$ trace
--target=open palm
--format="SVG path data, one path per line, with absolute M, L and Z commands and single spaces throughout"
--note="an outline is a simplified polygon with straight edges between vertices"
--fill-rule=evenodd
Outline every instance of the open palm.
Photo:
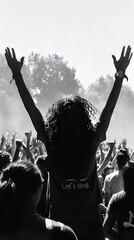
M 6 48 L 5 51 L 5 57 L 7 61 L 7 63 L 13 74 L 21 73 L 20 72 L 23 65 L 24 59 L 24 57 L 21 58 L 20 61 L 17 60 L 15 52 L 13 48 L 12 49 L 12 54 L 9 48 Z
M 115 69 L 116 67 L 117 72 L 119 71 L 123 71 L 125 74 L 125 71 L 129 64 L 133 54 L 131 51 L 131 47 L 129 46 L 128 46 L 125 54 L 125 45 L 122 49 L 121 55 L 119 60 L 116 60 L 116 58 L 113 54 L 112 56 L 114 63 Z

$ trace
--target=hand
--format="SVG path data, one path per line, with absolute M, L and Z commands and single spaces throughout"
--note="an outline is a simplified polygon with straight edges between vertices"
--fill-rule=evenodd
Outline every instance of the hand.
M 7 139 L 5 134 L 3 132 L 1 139 L 1 144 L 5 144 Z
M 131 47 L 129 46 L 127 47 L 126 54 L 125 53 L 125 45 L 122 49 L 121 55 L 119 60 L 117 61 L 115 56 L 113 54 L 112 56 L 115 68 L 116 68 L 117 72 L 122 71 L 125 73 L 125 71 L 129 64 L 132 57 L 133 53 L 131 53 Z
M 37 140 L 36 143 L 37 143 L 37 147 L 41 148 L 43 145 L 41 141 L 39 140 Z
M 18 132 L 17 129 L 16 131 L 12 133 L 12 135 L 11 140 L 14 141 L 15 141 L 16 136 Z
M 99 148 L 102 152 L 103 149 L 103 143 L 100 143 Z
M 5 57 L 7 61 L 7 63 L 13 74 L 19 74 L 21 71 L 23 65 L 24 59 L 24 57 L 22 57 L 20 61 L 17 60 L 15 52 L 13 48 L 12 49 L 12 55 L 10 50 L 11 49 L 7 48 L 5 50 Z
M 105 214 L 107 210 L 107 207 L 102 203 L 100 203 L 99 206 L 99 208 L 102 214 Z
M 22 146 L 22 140 L 17 139 L 16 142 L 16 146 L 19 148 L 23 147 Z
M 115 139 L 114 141 L 109 142 L 107 143 L 110 148 L 114 148 L 116 143 Z
M 32 135 L 32 131 L 31 130 L 26 132 L 25 131 L 25 136 L 28 137 L 26 138 L 30 140 Z

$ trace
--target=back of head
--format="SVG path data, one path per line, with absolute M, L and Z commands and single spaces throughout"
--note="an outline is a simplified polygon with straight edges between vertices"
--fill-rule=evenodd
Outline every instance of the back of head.
M 12 158 L 11 154 L 3 150 L 1 150 L 0 153 L 0 171 L 4 168 L 9 164 L 11 163 L 12 159 Z
M 51 153 L 58 161 L 61 165 L 64 161 L 73 164 L 74 162 L 78 164 L 80 160 L 84 161 L 84 154 L 86 149 L 90 147 L 90 141 L 93 141 L 93 136 L 95 132 L 95 123 L 97 110 L 95 109 L 93 105 L 83 98 L 77 96 L 69 95 L 64 98 L 58 101 L 54 104 L 52 106 L 49 110 L 46 116 L 46 129 L 49 148 Z
M 2 175 L 0 181 L 0 224 L 2 221 L 3 227 L 4 230 L 5 226 L 11 230 L 14 225 L 14 221 L 15 221 L 23 216 L 24 212 L 28 202 L 31 198 L 36 192 L 37 190 L 41 185 L 42 179 L 40 171 L 35 165 L 30 162 L 26 161 L 19 161 L 12 163 L 5 168 L 2 173 Z
M 129 156 L 126 150 L 121 150 L 117 157 L 117 164 L 119 169 L 122 170 L 123 168 L 129 160 Z
M 48 179 L 47 178 L 47 162 L 46 164 L 47 160 L 47 156 L 45 155 L 41 155 L 37 157 L 35 163 L 37 165 L 41 172 L 44 180 Z
M 123 173 L 124 187 L 125 191 L 128 196 L 130 196 L 132 197 L 130 198 L 134 200 L 134 190 L 133 186 L 134 182 L 134 165 L 133 163 L 131 164 L 127 164 L 129 165 L 125 166 Z

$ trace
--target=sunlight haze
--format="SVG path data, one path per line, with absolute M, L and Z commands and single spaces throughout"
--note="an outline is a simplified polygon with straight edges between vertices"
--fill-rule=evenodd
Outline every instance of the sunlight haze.
M 0 0 L 0 52 L 4 54 L 4 50 L 7 46 L 15 48 L 18 57 L 24 56 L 27 57 L 32 51 L 40 53 L 46 56 L 50 53 L 56 53 L 68 61 L 69 66 L 75 67 L 76 71 L 76 77 L 80 80 L 84 87 L 86 87 L 100 77 L 101 75 L 106 76 L 107 74 L 114 75 L 115 71 L 112 60 L 111 55 L 114 54 L 119 57 L 123 45 L 130 45 L 134 48 L 134 13 L 134 0 Z M 131 64 L 127 71 L 129 78 L 129 84 L 134 91 L 134 59 Z

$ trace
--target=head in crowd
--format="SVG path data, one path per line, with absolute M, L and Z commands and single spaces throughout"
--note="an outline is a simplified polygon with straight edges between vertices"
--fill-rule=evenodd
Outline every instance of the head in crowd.
M 129 156 L 126 150 L 120 150 L 120 151 L 117 157 L 117 163 L 119 170 L 122 170 L 125 165 L 126 165 L 129 160 Z
M 124 167 L 123 175 L 124 185 L 124 189 L 127 195 L 132 197 L 131 198 L 133 201 L 134 199 L 134 190 L 133 186 L 134 182 L 134 163 L 131 163 L 127 165 Z
M 123 141 L 119 144 L 118 149 L 121 150 L 128 150 L 127 145 L 127 139 L 125 138 L 121 140 Z
M 46 166 L 47 156 L 45 155 L 41 155 L 37 157 L 35 161 L 36 166 L 37 165 L 41 172 L 44 180 L 47 178 Z
M 0 150 L 0 171 L 4 168 L 9 164 L 12 162 L 12 158 L 11 154 L 3 150 Z
M 41 173 L 37 166 L 33 164 L 29 161 L 19 161 L 12 163 L 5 168 L 2 173 L 2 175 L 0 181 L 0 222 L 4 229 L 6 224 L 7 230 L 9 227 L 11 231 L 12 229 L 12 225 L 17 225 L 16 221 L 18 221 L 22 218 L 31 213 L 32 213 L 33 209 L 35 209 L 40 199 L 42 186 L 42 181 L 43 181 Z
M 49 148 L 49 152 L 52 158 L 54 154 L 56 160 L 56 164 L 64 165 L 66 170 L 70 167 L 69 165 L 73 166 L 73 164 L 80 163 L 83 158 L 82 165 L 83 166 L 85 160 L 84 155 L 87 154 L 87 148 L 90 148 L 90 142 L 93 141 L 95 132 L 95 124 L 97 121 L 97 109 L 93 105 L 83 98 L 79 96 L 68 95 L 62 99 L 58 100 L 48 111 L 46 115 L 46 124 L 47 140 L 47 144 Z M 68 163 L 68 166 L 65 166 L 66 163 Z M 62 161 L 64 157 L 64 162 Z M 89 157 L 88 160 L 89 162 Z
M 126 149 L 127 145 L 127 139 L 122 139 L 122 141 L 121 145 L 123 149 Z

